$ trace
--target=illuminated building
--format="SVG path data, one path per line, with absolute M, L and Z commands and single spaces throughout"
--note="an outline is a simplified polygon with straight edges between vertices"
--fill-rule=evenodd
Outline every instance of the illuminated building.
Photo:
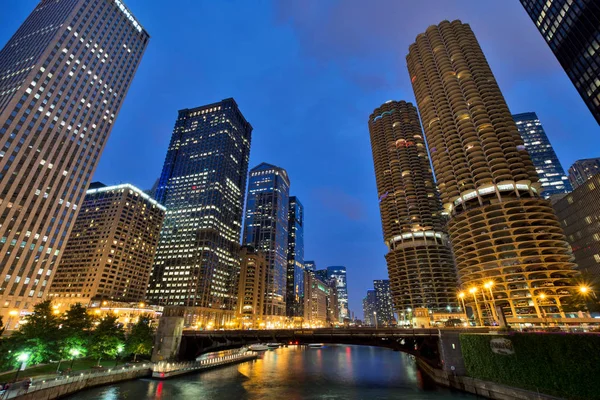
M 418 35 L 407 56 L 408 67 L 445 212 L 449 214 L 448 230 L 466 302 L 488 321 L 494 318 L 493 305 L 501 306 L 509 322 L 537 321 L 543 317 L 565 317 L 560 303 L 568 294 L 574 272 L 573 257 L 561 227 L 549 203 L 540 197 L 541 188 L 537 174 L 494 76 L 471 28 L 459 21 L 445 21 Z M 542 306 L 541 293 L 545 298 Z
M 457 277 L 440 204 L 433 177 L 417 111 L 413 104 L 402 101 L 388 101 L 373 111 L 369 119 L 369 127 L 384 240 L 388 249 L 386 258 L 394 304 L 398 310 L 420 307 L 434 309 L 444 308 L 456 302 Z
M 373 281 L 376 299 L 376 307 L 378 326 L 392 326 L 395 322 L 390 285 L 390 280 L 375 280 Z
M 165 208 L 136 187 L 128 184 L 109 186 L 98 184 L 92 184 L 85 197 L 49 291 L 49 296 L 55 302 L 66 304 L 79 302 L 86 306 L 91 300 L 105 300 L 125 302 L 140 302 L 144 301 L 165 212 Z
M 286 290 L 286 315 L 289 317 L 303 317 L 304 277 L 304 267 L 303 263 L 304 253 L 304 209 L 300 201 L 295 196 L 289 197 L 288 220 L 288 240 Z
M 244 223 L 244 229 L 243 244 L 251 245 L 265 254 L 268 266 L 266 274 L 266 287 L 264 306 L 264 317 L 268 320 L 275 322 L 283 322 L 286 315 L 286 302 L 287 270 L 289 195 L 290 182 L 287 173 L 284 169 L 266 163 L 262 163 L 250 171 L 246 212 Z
M 304 267 L 306 271 L 312 272 L 316 271 L 316 265 L 315 261 L 306 261 L 305 259 L 304 263 Z
M 239 245 L 252 127 L 246 120 L 233 99 L 226 99 L 219 102 L 191 109 L 180 110 L 172 135 L 155 198 L 167 209 L 148 292 L 148 300 L 160 305 L 187 306 L 186 324 L 224 326 L 235 314 L 238 275 L 240 266 Z
M 600 125 L 600 3 L 596 0 L 520 0 L 525 9 L 548 44 L 597 121 Z
M 340 320 L 340 309 L 338 295 L 337 284 L 336 279 L 332 278 L 327 281 L 323 282 L 328 286 L 328 294 L 326 300 L 328 316 L 327 318 L 327 322 L 330 326 L 339 324 Z
M 0 51 L 0 216 L 0 314 L 5 316 L 10 312 L 24 314 L 32 311 L 34 305 L 46 296 L 86 190 L 148 42 L 149 35 L 119 0 L 42 0 Z
M 573 189 L 577 189 L 581 185 L 593 176 L 600 173 L 600 158 L 594 158 L 590 159 L 583 159 L 575 161 L 568 171 L 569 175 L 569 179 Z
M 307 273 L 305 281 L 305 293 L 304 316 L 304 323 L 313 327 L 324 327 L 328 326 L 329 315 L 327 305 L 327 298 L 329 294 L 329 289 L 328 285 L 319 279 L 312 273 Z
M 338 301 L 339 309 L 339 317 L 342 321 L 346 318 L 349 318 L 348 301 L 347 281 L 346 276 L 346 267 L 342 266 L 331 266 L 327 268 L 327 275 L 329 279 L 335 279 L 336 283 Z
M 564 230 L 568 241 L 571 245 L 579 271 L 586 274 L 592 275 L 594 279 L 600 278 L 600 174 L 596 174 L 578 187 L 571 193 L 552 204 Z
M 237 316 L 239 320 L 238 325 L 244 329 L 264 327 L 264 325 L 261 326 L 263 319 L 267 263 L 263 252 L 257 251 L 252 246 L 242 246 L 240 253 L 241 262 L 238 293 Z
M 330 277 L 327 269 L 321 269 L 323 270 L 319 270 L 313 271 L 315 277 L 323 282 L 325 282 L 329 281 Z
M 536 114 L 531 112 L 512 115 L 515 122 L 538 175 L 543 190 L 542 195 L 545 199 L 556 194 L 567 193 L 572 190 L 571 185 L 541 124 Z
M 375 290 L 372 289 L 367 291 L 367 294 L 365 298 L 363 298 L 363 307 L 364 325 L 369 326 L 375 326 L 375 322 L 377 299 Z

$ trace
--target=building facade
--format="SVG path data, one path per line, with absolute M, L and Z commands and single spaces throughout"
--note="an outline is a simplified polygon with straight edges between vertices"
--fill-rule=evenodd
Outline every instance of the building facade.
M 390 284 L 390 280 L 375 280 L 373 281 L 376 299 L 376 309 L 378 326 L 390 326 L 395 325 L 395 322 Z
M 327 298 L 329 294 L 329 289 L 328 285 L 319 279 L 312 273 L 307 273 L 305 281 L 305 294 L 304 317 L 304 325 L 312 327 L 327 327 L 329 315 L 327 305 Z
M 112 186 L 102 186 L 88 190 L 49 290 L 49 295 L 54 301 L 66 304 L 78 302 L 87 305 L 91 300 L 129 302 L 145 302 L 146 292 L 165 212 L 165 208 L 136 187 L 128 184 Z
M 548 44 L 597 121 L 600 125 L 600 3 L 596 0 L 520 0 L 525 9 Z
M 589 179 L 596 174 L 600 173 L 600 158 L 593 158 L 591 159 L 583 159 L 575 161 L 569 169 L 568 172 L 569 176 L 568 177 L 573 189 L 577 189 L 581 185 L 582 185 Z
M 250 246 L 242 246 L 240 253 L 241 264 L 238 291 L 237 315 L 238 321 L 237 326 L 243 329 L 250 329 L 265 328 L 265 323 L 263 318 L 267 263 L 264 253 L 256 250 Z
M 399 310 L 420 307 L 439 309 L 455 304 L 457 280 L 455 268 L 442 214 L 442 208 L 436 190 L 417 110 L 412 104 L 402 101 L 388 101 L 373 112 L 369 119 L 369 127 L 384 240 L 388 248 L 386 258 L 395 307 Z
M 180 110 L 172 135 L 155 198 L 167 209 L 148 292 L 148 299 L 156 304 L 184 306 L 189 307 L 186 323 L 205 326 L 212 324 L 216 327 L 222 326 L 234 316 L 239 268 L 239 245 L 250 149 L 252 127 L 246 120 L 233 99 L 226 99 L 220 102 L 191 109 Z
M 290 182 L 287 173 L 284 169 L 266 163 L 262 163 L 250 171 L 246 212 L 244 223 L 244 230 L 243 243 L 254 247 L 264 253 L 268 264 L 266 276 L 267 280 L 264 307 L 264 317 L 272 322 L 281 324 L 284 320 L 286 315 L 286 308 L 288 233 L 289 195 Z
M 339 317 L 342 322 L 344 318 L 349 318 L 350 315 L 348 307 L 348 295 L 347 284 L 346 267 L 342 266 L 331 266 L 327 268 L 327 275 L 329 279 L 335 279 L 336 283 L 338 301 L 339 309 Z
M 600 173 L 588 179 L 585 184 L 580 185 L 571 193 L 554 203 L 553 206 L 573 251 L 579 271 L 586 275 L 591 275 L 595 279 L 600 278 Z
M 286 315 L 289 317 L 303 317 L 304 277 L 304 209 L 300 201 L 295 196 L 289 197 L 288 218 L 288 240 L 287 263 L 287 268 L 286 305 Z
M 470 26 L 459 21 L 444 21 L 436 26 L 431 26 L 411 45 L 407 58 L 409 73 L 425 132 L 444 209 L 450 216 L 448 227 L 462 288 L 467 290 L 464 300 L 473 306 L 479 323 L 496 317 L 493 305 L 500 306 L 509 321 L 525 321 L 529 318 L 564 317 L 561 307 L 565 289 L 572 289 L 571 279 L 575 273 L 572 253 L 550 203 L 540 197 L 541 187 L 537 174 L 494 76 Z M 488 288 L 491 284 L 494 301 L 490 304 Z M 546 297 L 543 306 L 540 297 Z
M 363 315 L 364 319 L 363 321 L 364 325 L 369 326 L 375 326 L 376 310 L 376 303 L 377 305 L 376 296 L 376 291 L 372 289 L 367 291 L 367 295 L 363 299 Z
M 0 280 L 0 315 L 31 312 L 34 304 L 45 298 L 87 188 L 149 40 L 149 35 L 120 1 L 106 0 L 42 0 L 0 52 Z
M 316 271 L 316 265 L 315 261 L 310 260 L 308 261 L 305 260 L 304 263 L 304 267 L 306 271 L 312 272 Z
M 542 187 L 542 196 L 547 199 L 553 195 L 564 193 L 569 193 L 572 189 L 571 185 L 536 113 L 532 112 L 517 114 L 512 116 L 516 124 L 522 139 L 539 177 L 539 181 Z

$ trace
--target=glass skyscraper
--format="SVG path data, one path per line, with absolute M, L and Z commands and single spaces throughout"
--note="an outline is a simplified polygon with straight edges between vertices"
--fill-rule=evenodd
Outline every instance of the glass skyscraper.
M 304 266 L 305 270 L 309 272 L 313 272 L 316 271 L 316 262 L 311 260 L 305 260 L 304 262 Z
M 581 159 L 574 162 L 568 171 L 569 175 L 569 179 L 573 189 L 575 189 L 584 183 L 593 176 L 600 173 L 600 158 L 594 158 L 590 159 Z
M 328 279 L 334 278 L 336 280 L 336 284 L 338 296 L 339 311 L 339 315 L 342 320 L 345 318 L 349 318 L 348 301 L 347 281 L 346 276 L 346 267 L 342 266 L 331 266 L 327 268 Z
M 516 114 L 512 116 L 515 122 L 538 175 L 543 190 L 542 196 L 548 199 L 551 195 L 570 192 L 572 190 L 571 185 L 557 156 L 550 142 L 540 121 L 534 112 Z
M 156 193 L 156 199 L 167 208 L 149 288 L 148 300 L 163 305 L 176 305 L 192 307 L 187 322 L 203 326 L 221 326 L 233 316 L 240 262 L 239 255 L 239 244 L 250 148 L 252 127 L 243 116 L 234 100 L 230 98 L 219 102 L 191 109 L 180 110 L 172 135 Z
M 375 280 L 373 281 L 376 299 L 376 307 L 378 326 L 388 326 L 392 325 L 394 318 L 392 299 L 389 280 Z
M 287 280 L 286 301 L 286 313 L 288 317 L 303 317 L 304 277 L 304 209 L 300 201 L 295 196 L 289 197 L 288 224 Z
M 244 224 L 244 244 L 253 246 L 257 249 L 264 252 L 267 260 L 266 289 L 264 306 L 265 308 L 264 317 L 267 321 L 268 326 L 283 322 L 286 315 L 286 307 L 288 232 L 289 194 L 290 182 L 286 171 L 279 167 L 266 163 L 262 163 L 250 171 L 246 213 Z
M 525 9 L 546 41 L 587 105 L 598 123 L 600 123 L 600 2 L 596 0 L 520 0 Z
M 367 295 L 363 299 L 363 321 L 364 325 L 369 326 L 375 326 L 376 307 L 377 303 L 376 294 L 375 290 L 371 289 L 367 291 Z
M 78 206 L 82 203 L 87 188 L 149 40 L 149 36 L 129 10 L 118 0 L 42 0 L 0 52 L 0 305 L 0 314 L 30 313 L 33 305 L 45 297 L 74 224 Z

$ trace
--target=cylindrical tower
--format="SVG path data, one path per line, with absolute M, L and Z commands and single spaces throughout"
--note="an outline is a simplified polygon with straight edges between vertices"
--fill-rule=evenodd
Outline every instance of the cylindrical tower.
M 477 308 L 485 319 L 494 317 L 493 305 L 501 305 L 507 318 L 562 316 L 561 299 L 570 295 L 571 277 L 575 274 L 572 254 L 553 210 L 548 202 L 540 198 L 538 177 L 497 83 L 470 26 L 459 21 L 445 22 L 429 27 L 410 47 L 407 62 L 444 208 L 451 216 L 448 228 L 463 289 L 467 289 L 464 300 L 474 303 L 478 300 Z
M 413 104 L 402 101 L 388 101 L 373 112 L 369 119 L 369 126 L 384 238 L 389 251 L 386 257 L 393 300 L 398 312 L 416 308 L 440 309 L 455 305 L 457 301 L 455 296 L 457 284 L 456 272 L 443 221 L 441 204 L 438 198 L 417 111 Z

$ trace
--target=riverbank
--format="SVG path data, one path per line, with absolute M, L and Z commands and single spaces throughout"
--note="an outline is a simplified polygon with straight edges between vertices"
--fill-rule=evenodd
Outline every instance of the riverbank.
M 434 368 L 422 361 L 417 359 L 417 366 L 436 384 L 445 387 L 455 389 L 491 399 L 512 400 L 561 400 L 561 398 L 551 396 L 540 393 L 512 387 L 496 383 L 463 376 L 452 375 L 442 370 Z

